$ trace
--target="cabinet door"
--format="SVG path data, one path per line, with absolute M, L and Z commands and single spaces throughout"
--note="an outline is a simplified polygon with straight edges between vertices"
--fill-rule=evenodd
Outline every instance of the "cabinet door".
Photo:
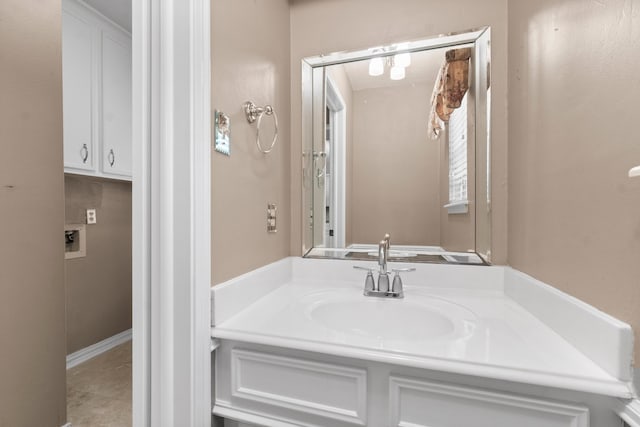
M 129 37 L 120 34 L 104 31 L 102 35 L 102 168 L 103 174 L 110 174 L 131 177 L 132 153 L 131 137 L 132 133 L 131 117 L 132 113 L 131 100 L 131 46 Z
M 539 399 L 531 397 L 495 392 L 474 388 L 415 379 L 390 376 L 389 381 L 390 426 L 433 427 L 452 427 L 463 426 L 488 427 L 589 427 L 589 409 L 581 405 Z
M 64 161 L 65 168 L 69 168 L 90 171 L 95 170 L 94 139 L 92 133 L 93 115 L 92 117 L 93 106 L 94 68 L 92 67 L 93 59 L 92 25 L 80 17 L 73 15 L 67 11 L 62 11 L 63 103 L 63 117 Z

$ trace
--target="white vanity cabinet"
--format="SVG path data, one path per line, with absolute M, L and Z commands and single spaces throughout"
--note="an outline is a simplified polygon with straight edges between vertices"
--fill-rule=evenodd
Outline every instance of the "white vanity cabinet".
M 527 427 L 589 427 L 589 409 L 585 406 L 519 395 L 430 381 L 422 379 L 389 376 L 389 394 L 390 426 L 423 426 L 428 427 L 447 426 L 504 427 L 512 426 Z
M 63 82 L 64 165 L 65 172 L 127 180 L 131 179 L 132 147 L 131 142 L 131 36 L 126 31 L 82 3 L 74 0 L 64 0 L 63 4 L 62 19 Z
M 597 403 L 570 393 L 563 395 L 543 387 L 541 395 L 531 394 L 541 389 L 523 387 L 512 383 L 487 382 L 480 379 L 470 381 L 468 377 L 409 368 L 361 360 L 223 340 L 216 352 L 215 373 L 215 404 L 213 413 L 226 418 L 260 426 L 330 426 L 334 427 L 355 426 L 386 427 L 390 426 L 433 427 L 589 427 L 591 417 L 595 427 L 608 425 L 600 422 L 603 412 Z M 595 409 L 598 414 L 590 414 L 589 406 Z
M 507 267 L 444 266 L 435 264 L 411 264 L 415 271 L 405 277 L 403 300 L 364 297 L 362 272 L 353 268 L 357 261 L 317 260 L 292 257 L 259 269 L 212 288 L 212 336 L 215 340 L 214 414 L 244 423 L 262 426 L 483 427 L 618 427 L 622 422 L 613 409 L 620 398 L 625 402 L 637 395 L 630 379 L 632 332 L 629 326 L 528 276 Z M 555 318 L 542 311 L 550 308 L 564 317 Z M 581 328 L 567 331 L 565 318 Z M 590 339 L 582 331 L 597 331 L 597 340 Z

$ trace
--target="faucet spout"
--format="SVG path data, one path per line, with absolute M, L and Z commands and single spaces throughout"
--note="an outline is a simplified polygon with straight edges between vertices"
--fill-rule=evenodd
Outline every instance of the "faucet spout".
M 380 267 L 380 274 L 387 274 L 388 248 L 388 240 L 381 240 L 379 244 L 378 259 L 378 263 Z

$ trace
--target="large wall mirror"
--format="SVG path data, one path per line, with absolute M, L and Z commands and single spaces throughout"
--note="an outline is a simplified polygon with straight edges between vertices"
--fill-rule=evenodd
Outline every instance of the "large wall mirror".
M 380 46 L 358 51 L 337 53 L 306 58 L 302 61 L 303 252 L 305 256 L 353 259 L 376 259 L 378 244 L 387 232 L 391 237 L 390 260 L 420 262 L 485 264 L 491 261 L 490 144 L 490 28 L 481 29 Z

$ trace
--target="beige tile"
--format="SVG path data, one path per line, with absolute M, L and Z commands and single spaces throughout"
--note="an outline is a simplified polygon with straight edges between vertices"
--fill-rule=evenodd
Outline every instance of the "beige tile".
M 68 421 L 75 427 L 122 427 L 131 426 L 132 399 L 131 384 L 131 340 L 113 349 L 67 371 L 67 403 Z

